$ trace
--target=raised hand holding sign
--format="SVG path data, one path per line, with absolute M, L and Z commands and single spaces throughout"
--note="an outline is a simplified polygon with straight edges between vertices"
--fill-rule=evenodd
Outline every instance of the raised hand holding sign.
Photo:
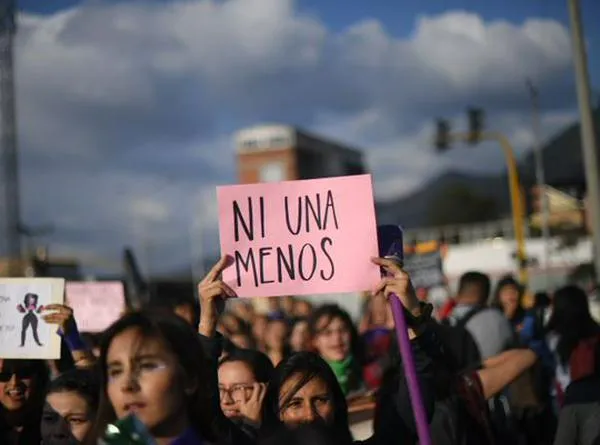
M 411 336 L 415 337 L 414 327 L 408 328 L 405 316 L 405 311 L 413 317 L 419 318 L 423 315 L 421 311 L 421 305 L 418 300 L 408 274 L 401 269 L 404 255 L 403 248 L 403 233 L 401 228 L 397 226 L 380 226 L 378 229 L 379 247 L 386 252 L 386 258 L 374 258 L 373 262 L 381 266 L 384 276 L 373 293 L 383 292 L 390 299 L 395 325 L 395 329 L 412 406 L 420 445 L 431 445 L 431 438 L 428 419 L 426 414 L 409 338 L 409 331 Z

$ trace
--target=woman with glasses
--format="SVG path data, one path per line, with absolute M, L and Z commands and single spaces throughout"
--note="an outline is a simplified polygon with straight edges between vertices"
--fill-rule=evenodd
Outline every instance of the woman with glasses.
M 267 389 L 263 406 L 263 417 L 259 435 L 260 440 L 269 438 L 283 427 L 295 428 L 301 425 L 322 423 L 336 438 L 340 444 L 352 443 L 352 438 L 348 424 L 348 407 L 343 389 L 339 381 L 343 380 L 347 390 L 352 390 L 354 381 L 344 380 L 347 374 L 335 373 L 330 364 L 315 353 L 297 353 L 282 361 L 276 369 Z M 399 368 L 398 373 L 389 379 L 389 386 L 385 396 L 380 398 L 379 415 L 375 423 L 377 437 L 373 443 L 377 445 L 400 444 L 411 444 L 415 435 L 414 418 L 403 373 Z M 219 357 L 216 325 L 222 300 L 235 296 L 233 290 L 219 278 L 229 262 L 227 258 L 222 258 L 199 284 L 201 304 L 200 334 L 206 339 L 211 339 L 213 344 L 204 346 L 212 351 L 210 357 Z M 351 357 L 351 363 L 347 368 L 354 364 L 356 354 L 352 352 L 351 322 L 341 318 L 346 314 L 337 312 L 312 315 L 317 323 L 316 329 L 320 331 L 329 329 L 336 332 L 327 332 L 327 341 L 322 345 L 322 349 L 332 353 L 331 359 L 336 360 Z M 426 407 L 427 414 L 431 415 L 433 408 L 432 360 L 423 352 L 420 342 L 421 335 L 411 328 L 409 336 L 414 337 L 413 346 L 417 371 Z M 420 325 L 428 319 L 426 314 L 421 318 L 421 306 L 414 296 L 408 292 L 408 275 L 396 269 L 395 280 L 385 278 L 380 285 L 384 287 L 381 291 L 387 294 L 393 292 L 400 296 L 405 306 L 410 306 L 410 312 Z M 376 259 L 376 264 L 385 267 L 392 267 L 390 260 Z M 237 441 L 227 441 L 231 445 L 239 445 Z
M 262 353 L 250 350 L 235 350 L 219 363 L 218 374 L 219 396 L 221 409 L 226 417 L 239 425 L 249 436 L 254 436 L 261 423 L 261 408 L 267 386 L 273 371 L 273 367 L 269 359 Z

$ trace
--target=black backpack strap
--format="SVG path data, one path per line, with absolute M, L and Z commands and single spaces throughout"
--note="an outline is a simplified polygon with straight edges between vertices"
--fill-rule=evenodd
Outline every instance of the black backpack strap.
M 483 306 L 477 306 L 468 311 L 463 317 L 458 320 L 456 326 L 461 328 L 465 328 L 466 324 L 476 315 L 485 309 L 487 309 Z

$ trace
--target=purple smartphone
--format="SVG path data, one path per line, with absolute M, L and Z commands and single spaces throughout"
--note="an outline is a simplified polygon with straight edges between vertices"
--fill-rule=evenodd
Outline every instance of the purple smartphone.
M 398 264 L 402 266 L 404 261 L 403 238 L 403 232 L 401 226 L 391 225 L 382 225 L 377 227 L 379 250 L 379 255 L 382 257 L 389 258 L 395 260 Z

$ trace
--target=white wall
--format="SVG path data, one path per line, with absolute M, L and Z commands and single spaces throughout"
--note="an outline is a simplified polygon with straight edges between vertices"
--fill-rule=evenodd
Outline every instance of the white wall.
M 455 246 L 450 246 L 444 261 L 444 271 L 452 285 L 464 273 L 471 270 L 481 271 L 490 274 L 494 279 L 517 271 L 517 265 L 515 260 L 512 256 L 516 249 L 516 244 L 514 240 L 497 239 Z M 546 262 L 543 239 L 531 239 L 526 241 L 526 251 L 527 257 L 536 259 L 538 264 L 530 268 L 530 273 L 533 279 L 544 272 L 544 268 L 547 264 L 552 275 L 564 275 L 571 269 L 580 264 L 592 261 L 593 246 L 590 239 L 581 240 L 575 247 L 563 249 L 559 248 L 559 240 L 555 238 L 550 241 L 549 258 Z M 543 287 L 543 283 L 538 280 L 532 279 L 532 284 L 539 288 Z

